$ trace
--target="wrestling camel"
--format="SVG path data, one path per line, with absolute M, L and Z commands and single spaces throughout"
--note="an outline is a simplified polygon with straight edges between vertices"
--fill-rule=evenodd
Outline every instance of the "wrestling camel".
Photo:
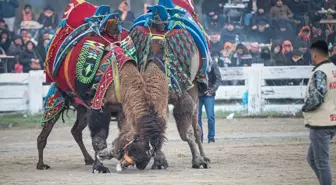
M 76 133 L 80 133 L 88 122 L 91 132 L 92 144 L 95 151 L 95 161 L 93 167 L 93 172 L 105 173 L 110 171 L 97 158 L 97 153 L 107 147 L 106 142 L 108 135 L 109 125 L 111 113 L 124 112 L 125 121 L 132 123 L 137 122 L 142 116 L 146 115 L 145 84 L 138 70 L 136 57 L 134 54 L 134 47 L 131 39 L 127 36 L 127 32 L 121 28 L 118 14 L 109 14 L 109 6 L 104 6 L 96 7 L 87 2 L 73 0 L 72 3 L 78 3 L 70 11 L 66 11 L 67 15 L 64 15 L 66 23 L 60 26 L 51 42 L 47 53 L 46 66 L 46 70 L 47 81 L 55 83 L 59 92 L 65 93 L 72 98 L 76 99 L 76 103 L 84 107 L 78 108 Z M 54 124 L 59 117 L 57 110 L 60 110 L 57 103 L 59 97 L 65 99 L 62 95 L 56 97 L 51 93 L 51 102 L 50 111 L 47 112 L 52 119 L 49 119 L 45 125 L 39 141 L 43 140 L 40 145 L 44 148 L 46 141 L 46 136 L 48 136 Z M 42 162 L 39 165 L 41 170 L 49 167 Z M 88 153 L 84 159 L 88 159 L 88 163 L 93 163 Z M 40 156 L 43 158 L 43 148 L 42 155 L 39 151 Z

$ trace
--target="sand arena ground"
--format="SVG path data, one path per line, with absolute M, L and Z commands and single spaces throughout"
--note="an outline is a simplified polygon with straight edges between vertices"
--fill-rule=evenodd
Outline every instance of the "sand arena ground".
M 131 185 L 135 184 L 158 185 L 220 185 L 224 184 L 229 185 L 311 185 L 318 184 L 313 172 L 306 162 L 306 153 L 309 141 L 307 129 L 303 127 L 302 119 L 270 119 L 247 119 L 217 120 L 216 125 L 217 140 L 215 144 L 204 144 L 208 156 L 212 160 L 211 169 L 191 169 L 191 156 L 188 145 L 180 140 L 173 120 L 168 124 L 167 136 L 169 140 L 163 148 L 170 166 L 167 170 L 155 171 L 151 170 L 149 165 L 145 171 L 130 169 L 118 174 L 115 169 L 117 160 L 107 161 L 106 166 L 110 168 L 111 174 L 91 174 L 91 166 L 85 166 L 82 155 L 70 132 L 71 127 L 58 124 L 51 134 L 45 152 L 45 163 L 52 167 L 46 171 L 40 171 L 36 170 L 37 157 L 36 138 L 41 129 L 14 129 L 0 130 L 0 184 L 48 185 L 75 184 L 83 185 L 96 184 Z M 83 139 L 91 155 L 93 152 L 88 129 L 85 129 Z M 116 122 L 111 122 L 109 142 L 117 135 Z M 335 145 L 333 142 L 331 147 L 332 155 L 332 167 L 336 170 L 335 157 Z

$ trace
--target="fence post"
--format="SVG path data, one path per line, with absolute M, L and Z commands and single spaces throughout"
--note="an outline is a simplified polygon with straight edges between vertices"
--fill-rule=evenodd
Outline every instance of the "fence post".
M 28 85 L 29 103 L 29 111 L 28 111 L 30 115 L 33 115 L 38 113 L 42 110 L 43 106 L 43 78 L 41 78 L 41 73 L 38 71 L 30 71 L 29 74 L 28 81 Z
M 248 114 L 259 114 L 261 113 L 262 103 L 261 93 L 262 77 L 262 70 L 264 66 L 263 64 L 252 64 L 248 71 Z

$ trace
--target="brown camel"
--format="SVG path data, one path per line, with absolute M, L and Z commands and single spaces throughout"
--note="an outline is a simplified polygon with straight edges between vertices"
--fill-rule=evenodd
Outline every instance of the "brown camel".
M 130 35 L 134 41 L 138 52 L 139 62 L 146 58 L 146 56 L 150 56 L 148 62 L 140 65 L 143 72 L 143 77 L 146 83 L 146 90 L 156 112 L 166 123 L 168 102 L 174 106 L 173 113 L 181 139 L 187 142 L 190 148 L 192 155 L 192 168 L 208 168 L 208 164 L 211 160 L 206 157 L 201 140 L 201 130 L 197 122 L 198 116 L 198 88 L 199 82 L 197 74 L 200 65 L 199 54 L 195 43 L 186 30 L 178 31 L 179 37 L 189 39 L 185 42 L 181 42 L 178 44 L 189 43 L 192 49 L 184 51 L 186 56 L 182 56 L 183 60 L 189 57 L 189 69 L 181 63 L 166 63 L 169 61 L 181 59 L 181 56 L 177 56 L 174 52 L 174 47 L 180 47 L 174 42 L 176 34 L 163 33 L 153 28 L 149 31 L 141 27 L 136 27 L 131 31 Z M 160 169 L 168 167 L 164 154 L 161 150 L 162 142 L 150 143 L 154 149 L 154 163 L 151 169 Z M 181 88 L 170 88 L 168 93 L 168 84 L 167 73 L 171 72 L 179 68 L 187 69 L 188 79 L 183 79 L 183 76 L 177 76 L 171 75 L 171 82 L 176 84 L 179 83 Z M 150 43 L 150 52 L 147 54 L 143 44 L 135 41 L 139 38 L 144 38 L 148 38 L 143 42 Z M 122 161 L 124 163 L 128 162 L 135 157 L 140 158 L 137 156 L 128 154 Z M 150 139 L 162 141 L 160 135 L 153 135 Z M 162 133 L 164 133 L 165 124 L 155 123 L 161 127 Z M 148 151 L 148 144 L 143 146 L 142 151 Z M 147 161 L 149 157 L 143 156 L 143 161 Z M 148 37 L 149 33 L 153 33 L 156 36 Z M 173 53 L 173 56 L 167 56 L 169 53 Z M 183 83 L 189 80 L 191 84 Z M 157 36 L 166 34 L 165 37 Z M 175 69 L 173 65 L 179 65 Z M 166 59 L 167 62 L 162 62 Z M 127 167 L 127 164 L 122 165 Z

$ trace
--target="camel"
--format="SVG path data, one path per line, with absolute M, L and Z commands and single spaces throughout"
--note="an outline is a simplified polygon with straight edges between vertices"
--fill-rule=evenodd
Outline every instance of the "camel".
M 107 147 L 106 140 L 108 136 L 109 124 L 112 113 L 123 112 L 124 117 L 123 122 L 135 123 L 143 117 L 147 115 L 146 108 L 147 104 L 145 98 L 145 84 L 138 70 L 136 56 L 134 56 L 134 47 L 132 41 L 128 36 L 127 31 L 121 29 L 118 14 L 110 14 L 109 6 L 101 6 L 97 8 L 91 4 L 84 1 L 72 0 L 67 8 L 60 26 L 51 42 L 47 52 L 46 69 L 47 82 L 54 82 L 61 93 L 77 100 L 78 107 L 77 120 L 73 129 L 81 149 L 85 148 L 79 135 L 88 123 L 91 132 L 92 144 L 95 151 L 95 159 L 92 172 L 105 173 L 110 171 L 97 158 L 97 153 Z M 46 139 L 55 123 L 59 117 L 58 113 L 62 112 L 57 103 L 63 98 L 62 94 L 55 96 L 51 93 L 50 100 L 51 107 L 49 111 L 48 119 L 38 139 L 39 155 L 41 160 L 38 164 L 38 169 L 46 169 L 49 167 L 43 163 L 43 149 L 46 143 Z M 87 152 L 83 152 L 84 157 L 88 164 L 92 162 L 91 158 Z
M 187 142 L 190 148 L 192 155 L 192 168 L 209 168 L 210 159 L 206 155 L 204 151 L 201 139 L 201 130 L 197 122 L 198 116 L 198 92 L 207 90 L 207 85 L 206 72 L 208 60 L 208 52 L 207 41 L 197 25 L 185 19 L 174 17 L 176 13 L 181 14 L 180 17 L 187 16 L 184 12 L 177 8 L 168 0 L 162 2 L 160 0 L 159 5 L 155 6 L 149 7 L 150 13 L 141 16 L 135 22 L 130 34 L 136 48 L 138 56 L 140 70 L 146 85 L 146 90 L 149 103 L 153 108 L 151 116 L 156 115 L 158 122 L 153 125 L 145 124 L 140 120 L 136 126 L 135 139 L 120 145 L 119 140 L 124 137 L 121 134 L 114 142 L 111 149 L 100 153 L 100 160 L 109 159 L 116 156 L 120 161 L 117 167 L 117 171 L 122 171 L 130 165 L 134 164 L 134 160 L 143 161 L 142 168 L 154 157 L 154 163 L 151 169 L 164 169 L 169 166 L 164 154 L 161 150 L 164 140 L 164 136 L 168 114 L 168 103 L 174 106 L 173 113 L 181 139 Z M 169 23 L 169 20 L 175 20 L 175 23 Z M 146 151 L 147 155 L 140 155 L 145 153 Z

